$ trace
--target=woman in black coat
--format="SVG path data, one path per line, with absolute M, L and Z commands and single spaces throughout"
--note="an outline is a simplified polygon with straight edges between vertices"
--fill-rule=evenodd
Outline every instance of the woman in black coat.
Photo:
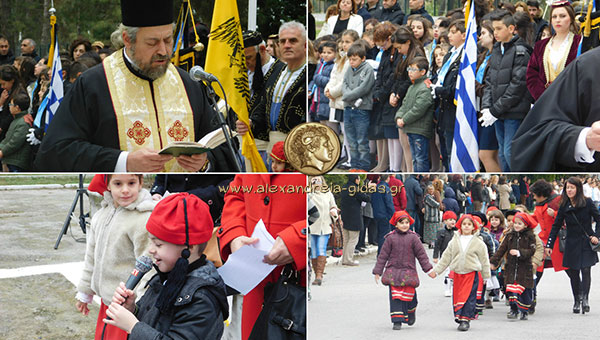
M 371 202 L 370 195 L 366 194 L 364 188 L 359 188 L 360 178 L 358 175 L 352 174 L 348 176 L 348 182 L 345 184 L 341 193 L 341 216 L 343 224 L 343 250 L 342 265 L 357 266 L 359 261 L 353 261 L 354 250 L 358 241 L 360 232 L 363 228 L 363 220 L 361 212 L 361 206 L 362 202 Z
M 584 196 L 581 180 L 576 177 L 570 177 L 567 181 L 561 199 L 561 204 L 551 230 L 546 247 L 546 255 L 550 257 L 559 229 L 565 222 L 567 231 L 566 243 L 563 260 L 563 266 L 568 267 L 566 271 L 570 279 L 574 298 L 573 313 L 579 313 L 582 307 L 584 313 L 590 310 L 588 298 L 591 282 L 591 267 L 598 262 L 598 254 L 591 249 L 590 242 L 597 245 L 600 235 L 600 212 L 591 199 Z M 592 217 L 596 223 L 596 233 L 592 227 Z

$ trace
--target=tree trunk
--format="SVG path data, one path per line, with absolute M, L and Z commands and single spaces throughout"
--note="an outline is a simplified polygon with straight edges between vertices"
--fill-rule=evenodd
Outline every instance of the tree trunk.
M 50 0 L 44 0 L 43 13 L 43 21 L 41 26 L 42 28 L 40 43 L 41 50 L 43 51 L 40 56 L 45 56 L 46 47 L 50 45 L 50 29 L 49 14 L 48 12 L 50 8 Z

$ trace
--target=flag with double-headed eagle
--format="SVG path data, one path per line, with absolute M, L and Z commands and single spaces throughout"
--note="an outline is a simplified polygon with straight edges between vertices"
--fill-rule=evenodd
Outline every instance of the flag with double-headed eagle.
M 206 71 L 215 75 L 221 82 L 229 104 L 240 120 L 250 127 L 249 118 L 248 103 L 250 98 L 250 94 L 246 69 L 242 32 L 236 0 L 216 0 L 215 2 L 209 38 L 205 67 Z M 242 138 L 242 155 L 252 163 L 252 172 L 267 172 L 266 167 L 256 147 L 252 133 L 248 131 Z M 215 87 L 215 91 L 219 97 L 224 98 L 220 87 Z

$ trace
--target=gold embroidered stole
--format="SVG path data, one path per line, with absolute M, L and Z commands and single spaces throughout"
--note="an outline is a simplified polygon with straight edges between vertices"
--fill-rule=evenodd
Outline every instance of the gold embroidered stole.
M 138 77 L 127 68 L 124 59 L 123 52 L 119 50 L 106 58 L 103 62 L 111 98 L 117 121 L 120 149 L 131 152 L 143 148 L 150 148 L 156 150 L 160 150 L 170 143 L 177 141 L 196 141 L 194 127 L 193 112 L 182 80 L 175 67 L 171 63 L 164 76 L 151 82 Z M 172 172 L 186 171 L 173 159 L 165 164 L 164 171 Z
M 544 50 L 543 59 L 544 70 L 546 78 L 546 82 L 545 87 L 547 88 L 565 68 L 566 62 L 572 46 L 573 40 L 574 35 L 569 33 L 566 39 L 568 40 L 567 48 L 564 49 L 562 57 L 558 63 L 556 68 L 553 67 L 550 58 L 550 53 L 552 41 L 553 38 L 549 41 Z

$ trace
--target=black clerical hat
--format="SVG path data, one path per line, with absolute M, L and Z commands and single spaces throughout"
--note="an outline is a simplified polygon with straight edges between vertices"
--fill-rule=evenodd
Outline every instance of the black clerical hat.
M 121 0 L 122 23 L 126 26 L 135 27 L 141 27 L 158 26 L 172 24 L 174 15 L 173 8 L 173 0 Z
M 243 34 L 243 42 L 244 48 L 250 47 L 253 46 L 257 46 L 263 41 L 262 37 L 260 33 L 256 31 L 244 31 Z

